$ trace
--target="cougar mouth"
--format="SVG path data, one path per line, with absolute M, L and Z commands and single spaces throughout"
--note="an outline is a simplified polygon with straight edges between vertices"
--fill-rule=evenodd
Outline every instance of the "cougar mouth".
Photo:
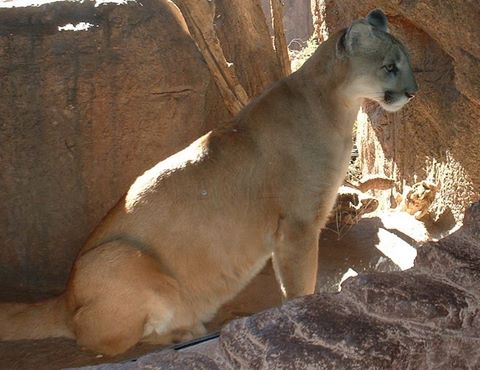
M 401 109 L 408 101 L 409 100 L 405 97 L 401 96 L 397 98 L 395 98 L 395 93 L 387 90 L 384 94 L 383 100 L 379 102 L 383 109 L 384 109 L 389 112 L 395 112 Z
M 384 97 L 383 101 L 387 104 L 392 104 L 394 101 L 394 93 L 391 91 L 385 91 L 384 96 Z

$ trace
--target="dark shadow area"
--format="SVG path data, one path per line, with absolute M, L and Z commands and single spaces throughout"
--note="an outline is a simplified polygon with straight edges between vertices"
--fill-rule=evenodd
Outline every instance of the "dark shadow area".
M 434 238 L 439 239 L 443 237 L 449 233 L 449 231 L 453 229 L 456 225 L 456 221 L 451 208 L 447 206 L 445 210 L 439 217 L 437 221 L 434 221 L 429 215 L 425 221 L 425 225 L 430 235 Z
M 351 229 L 339 238 L 337 233 L 330 228 L 324 230 L 321 235 L 319 246 L 319 264 L 317 282 L 317 292 L 334 292 L 338 290 L 338 287 L 344 275 L 350 269 L 358 273 L 374 271 L 398 271 L 401 269 L 376 248 L 380 241 L 378 237 L 378 230 L 385 227 L 379 217 L 361 219 L 358 224 L 352 226 Z

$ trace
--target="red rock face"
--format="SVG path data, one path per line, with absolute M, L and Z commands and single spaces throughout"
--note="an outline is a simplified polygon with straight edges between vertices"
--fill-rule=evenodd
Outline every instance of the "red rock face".
M 264 16 L 258 0 L 215 0 L 215 6 L 216 12 L 214 21 L 215 29 L 227 61 L 234 63 L 237 77 L 250 98 L 260 95 L 272 82 L 282 77 Z
M 359 127 L 359 142 L 361 166 L 364 173 L 384 173 L 395 178 L 399 183 L 403 181 L 409 185 L 428 178 L 438 185 L 440 189 L 432 209 L 434 219 L 453 217 L 456 221 L 461 221 L 464 209 L 469 203 L 480 199 L 480 151 L 480 99 L 480 52 L 478 20 L 480 16 L 480 8 L 477 2 L 435 1 L 431 0 L 417 1 L 316 1 L 324 5 L 327 26 L 331 32 L 347 26 L 351 21 L 366 15 L 371 10 L 378 7 L 384 10 L 389 20 L 389 29 L 410 49 L 414 69 L 420 89 L 416 98 L 405 108 L 395 115 L 383 113 L 371 104 L 365 107 L 370 119 L 370 124 Z
M 126 191 L 135 178 L 159 161 L 181 149 L 212 128 L 224 125 L 230 118 L 202 57 L 190 36 L 178 8 L 168 0 L 145 0 L 121 5 L 105 4 L 95 7 L 93 2 L 57 2 L 38 7 L 0 9 L 0 293 L 2 299 L 14 298 L 8 292 L 33 291 L 57 291 L 63 288 L 77 252 L 92 230 Z M 219 0 L 217 4 L 216 29 L 229 61 L 234 63 L 241 80 L 250 96 L 256 96 L 281 75 L 261 9 L 255 0 L 238 1 L 238 6 L 226 6 Z M 87 23 L 86 31 L 60 31 L 59 27 L 80 22 Z
M 300 49 L 305 41 L 306 41 L 312 36 L 313 30 L 313 24 L 312 13 L 310 8 L 311 0 L 285 0 L 281 2 L 284 4 L 284 26 L 287 43 L 290 43 L 290 49 Z M 267 20 L 270 30 L 271 28 L 271 21 L 270 0 L 261 0 L 261 4 Z
M 33 8 L 5 9 L 0 10 L 0 70 L 1 78 L 0 101 L 0 230 L 0 281 L 3 289 L 61 289 L 77 251 L 94 227 L 123 194 L 134 179 L 155 163 L 185 146 L 227 116 L 201 56 L 182 24 L 181 17 L 174 6 L 163 0 L 122 5 L 105 5 L 95 8 L 93 3 L 55 3 Z M 58 31 L 59 26 L 82 21 L 93 25 L 86 31 Z

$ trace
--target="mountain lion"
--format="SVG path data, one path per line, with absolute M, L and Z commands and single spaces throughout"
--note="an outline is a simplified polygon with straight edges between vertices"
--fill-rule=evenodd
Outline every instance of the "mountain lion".
M 65 292 L 59 297 L 36 304 L 0 304 L 0 338 L 4 340 L 61 336 L 76 338 L 79 345 L 110 355 L 121 353 L 143 340 L 162 343 L 190 338 L 204 333 L 204 323 L 209 321 L 221 305 L 236 295 L 272 257 L 276 277 L 285 299 L 313 293 L 316 281 L 319 234 L 332 207 L 348 166 L 352 144 L 352 127 L 363 98 L 375 100 L 387 111 L 397 111 L 415 95 L 417 88 L 407 52 L 400 42 L 387 32 L 387 19 L 381 10 L 374 10 L 368 16 L 329 38 L 298 71 L 279 81 L 243 109 L 228 127 L 211 131 L 183 150 L 164 160 L 137 178 L 126 194 L 101 222 L 77 257 Z

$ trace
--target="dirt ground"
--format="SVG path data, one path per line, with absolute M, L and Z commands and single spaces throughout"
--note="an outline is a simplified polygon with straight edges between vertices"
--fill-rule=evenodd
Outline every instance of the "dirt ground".
M 321 292 L 338 292 L 340 282 L 350 276 L 360 273 L 372 271 L 390 271 L 401 270 L 411 267 L 416 254 L 416 248 L 424 241 L 428 239 L 428 234 L 423 224 L 405 213 L 384 212 L 363 219 L 357 224 L 339 234 L 334 228 L 327 228 L 322 233 L 319 245 L 319 269 L 317 281 L 317 290 Z M 151 345 L 141 344 L 123 355 L 110 359 L 78 348 L 73 340 L 61 339 L 49 339 L 33 341 L 0 342 L 0 369 L 16 370 L 21 369 L 56 369 L 83 366 L 107 362 L 119 362 L 135 358 L 146 353 L 158 350 L 160 347 Z M 280 304 L 280 291 L 276 284 L 271 264 L 268 264 L 254 280 L 232 301 L 224 305 L 212 322 L 207 325 L 210 332 L 215 332 L 230 320 L 255 313 Z

